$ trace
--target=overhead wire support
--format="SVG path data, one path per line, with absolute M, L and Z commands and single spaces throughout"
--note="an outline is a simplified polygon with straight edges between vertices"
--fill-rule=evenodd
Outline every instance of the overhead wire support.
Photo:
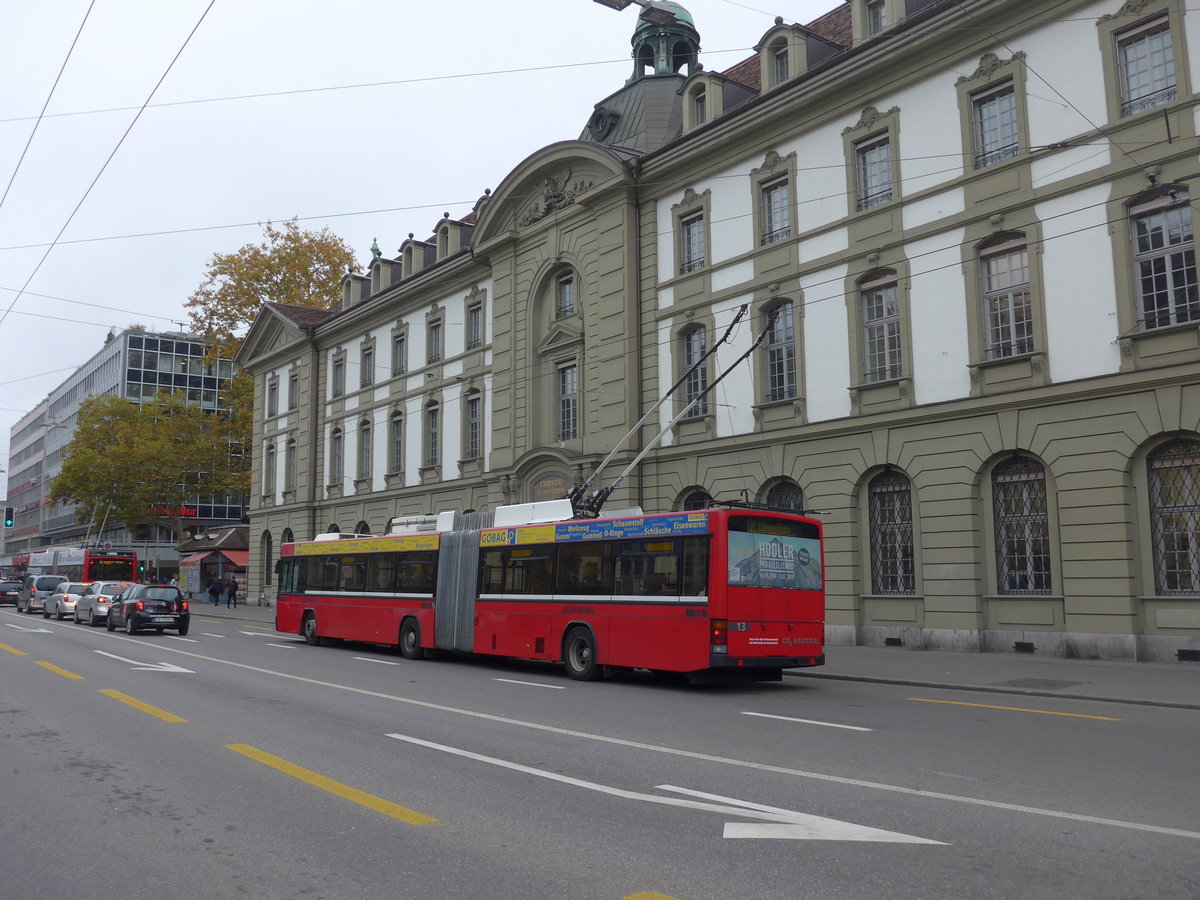
M 563 498 L 571 500 L 573 510 L 576 515 L 593 517 L 598 514 L 598 507 L 591 513 L 590 501 L 580 501 L 588 489 L 626 443 L 643 425 L 699 367 L 705 364 L 718 348 L 729 340 L 734 329 L 749 311 L 749 303 L 741 305 L 731 322 L 719 340 L 706 350 L 694 364 L 688 368 L 672 386 L 653 404 L 619 441 L 585 481 L 572 487 Z
M 780 311 L 777 307 L 769 313 L 766 324 L 748 349 L 723 371 L 703 390 L 697 393 L 684 407 L 647 445 L 626 467 L 611 485 L 596 491 L 578 506 L 589 517 L 598 517 L 603 504 L 647 454 L 659 444 L 664 436 L 672 430 L 677 423 L 688 415 L 696 404 L 706 397 L 733 371 L 737 368 L 757 350 L 771 332 Z M 671 390 L 675 390 L 684 379 L 680 380 Z M 738 316 L 746 309 L 744 304 Z M 722 341 L 729 336 L 729 329 Z M 693 366 L 689 373 L 697 367 Z

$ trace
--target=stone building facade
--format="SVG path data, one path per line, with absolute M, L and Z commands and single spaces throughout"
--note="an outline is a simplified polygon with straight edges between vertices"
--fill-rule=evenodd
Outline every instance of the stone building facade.
M 382 532 L 391 516 L 559 497 L 620 445 L 607 480 L 661 433 L 661 445 L 638 464 L 609 503 L 663 512 L 738 497 L 813 511 L 825 522 L 829 641 L 1135 659 L 1189 659 L 1200 653 L 1200 320 L 1189 186 L 1199 174 L 1191 54 L 1200 44 L 1200 17 L 1178 0 L 847 0 L 808 26 L 776 21 L 749 59 L 721 73 L 698 66 L 700 32 L 685 9 L 670 2 L 674 25 L 637 22 L 633 78 L 594 106 L 580 137 L 536 150 L 462 221 L 442 218 L 428 241 L 406 240 L 394 260 L 377 254 L 366 277 L 347 276 L 341 307 L 330 313 L 266 306 L 237 360 L 256 376 L 256 464 L 252 505 L 252 594 L 269 589 L 280 543 L 328 530 Z M 728 332 L 728 338 L 698 370 L 691 363 Z M 639 429 L 634 425 L 678 381 L 678 387 Z

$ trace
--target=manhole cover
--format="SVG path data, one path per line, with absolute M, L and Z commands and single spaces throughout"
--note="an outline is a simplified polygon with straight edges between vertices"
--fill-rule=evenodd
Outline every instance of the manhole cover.
M 1023 688 L 1052 690 L 1085 684 L 1087 682 L 1079 681 L 1065 681 L 1048 679 L 1030 678 L 1022 678 L 1004 682 L 1006 685 Z

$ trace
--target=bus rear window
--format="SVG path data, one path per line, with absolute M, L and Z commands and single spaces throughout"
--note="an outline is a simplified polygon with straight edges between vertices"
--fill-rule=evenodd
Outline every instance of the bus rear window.
M 729 521 L 728 547 L 729 555 L 728 581 L 731 586 L 744 587 L 819 590 L 823 583 L 819 529 L 815 524 L 800 521 L 762 517 L 732 517 Z

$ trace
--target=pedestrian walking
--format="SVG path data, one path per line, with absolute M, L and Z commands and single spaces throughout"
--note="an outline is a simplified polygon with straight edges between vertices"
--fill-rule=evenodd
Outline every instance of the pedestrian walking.
M 237 608 L 237 598 L 238 584 L 235 577 L 230 576 L 226 586 L 226 598 L 227 608 Z
M 218 578 L 213 578 L 210 582 L 207 591 L 209 597 L 209 601 L 214 605 L 218 605 L 221 594 L 223 593 L 224 587 Z

